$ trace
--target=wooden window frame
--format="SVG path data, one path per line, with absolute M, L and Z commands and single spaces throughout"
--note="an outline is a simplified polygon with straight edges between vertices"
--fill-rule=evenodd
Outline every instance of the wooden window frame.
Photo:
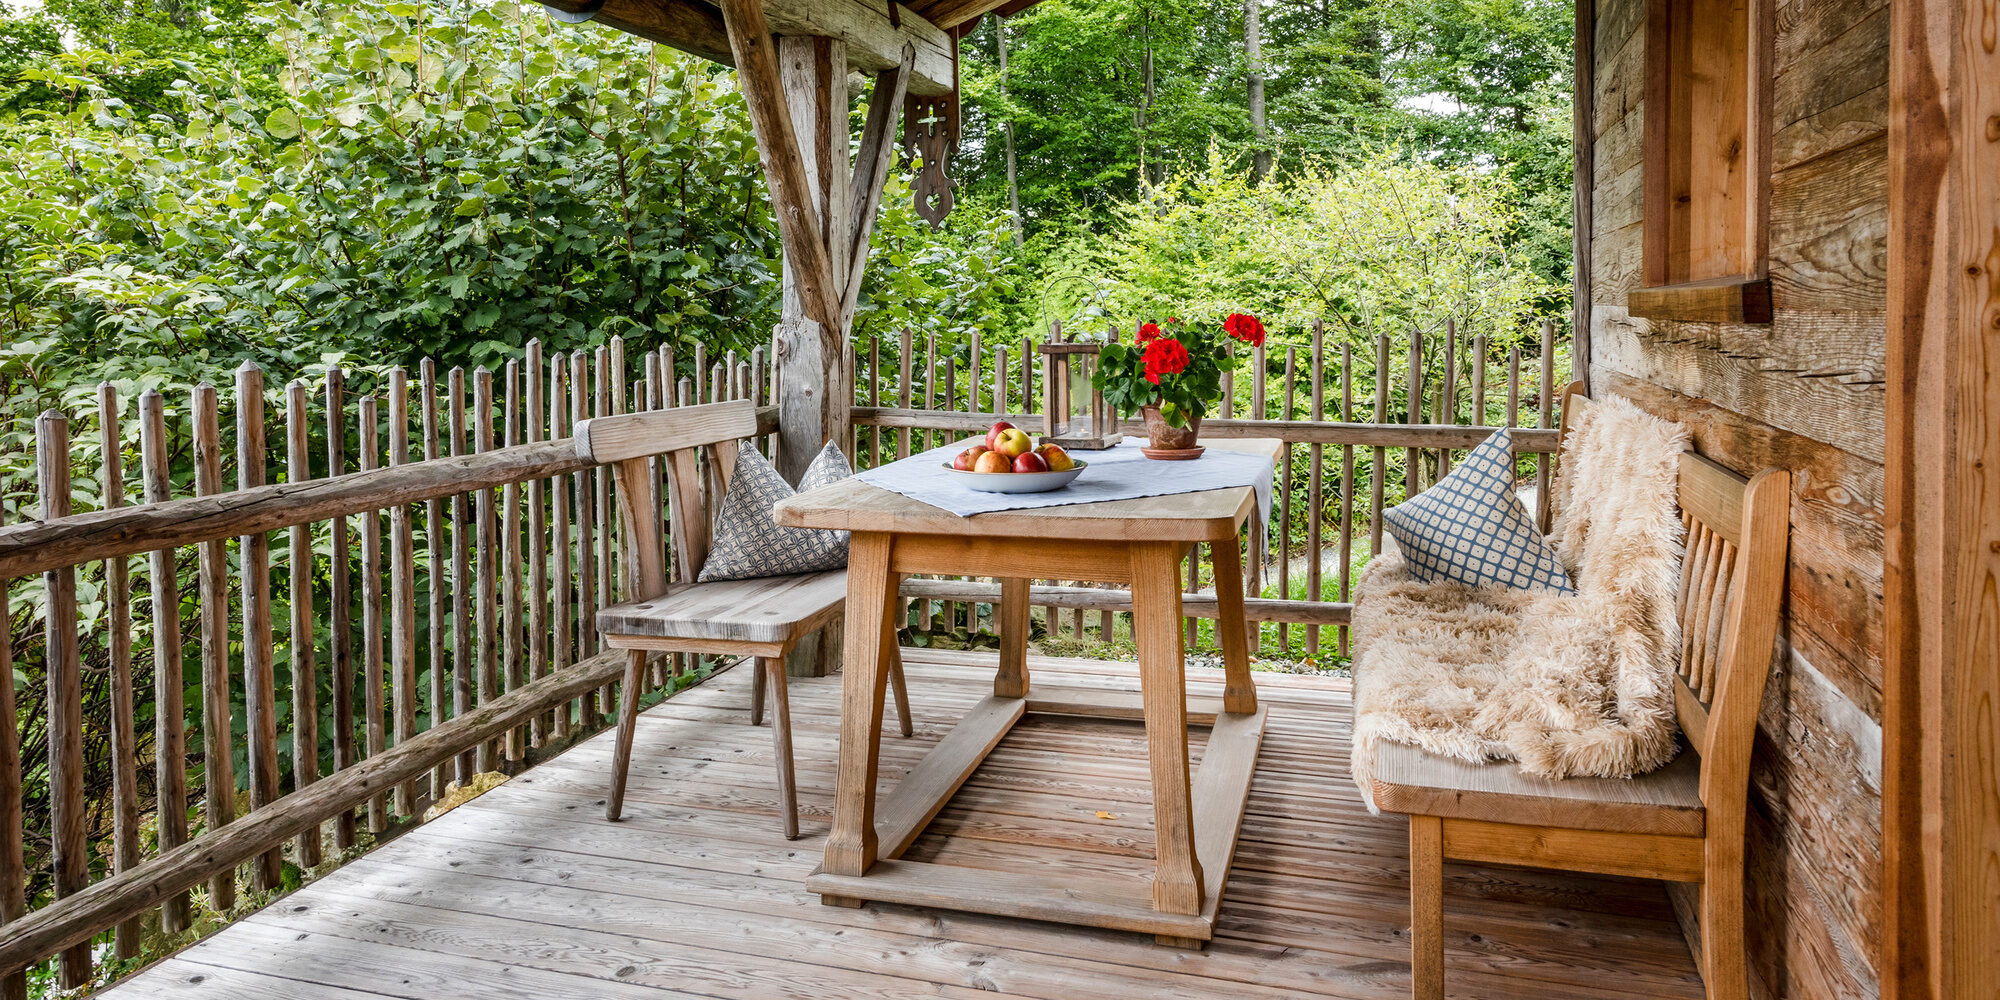
M 1644 212 L 1642 286 L 1628 294 L 1629 313 L 1651 319 L 1768 324 L 1773 315 L 1767 266 L 1770 193 L 1770 119 L 1771 13 L 1769 0 L 1743 0 L 1744 14 L 1740 37 L 1726 39 L 1722 51 L 1735 54 L 1727 72 L 1736 78 L 1701 94 L 1702 70 L 1713 67 L 1719 52 L 1688 24 L 1706 8 L 1731 0 L 1648 0 L 1643 191 Z M 1721 192 L 1738 203 L 1707 214 L 1705 220 L 1716 238 L 1699 245 L 1687 230 L 1695 217 L 1688 192 L 1701 182 L 1691 175 L 1701 166 L 1725 162 L 1692 146 L 1689 135 L 1726 135 L 1739 134 L 1737 151 L 1722 170 Z M 1707 129 L 1692 119 L 1708 112 L 1724 125 Z M 1718 95 L 1731 102 L 1716 113 L 1712 102 Z M 1678 254 L 1709 259 L 1675 261 Z M 1717 23 L 1710 19 L 1697 22 L 1705 29 Z M 1740 114 L 1741 130 L 1732 128 Z

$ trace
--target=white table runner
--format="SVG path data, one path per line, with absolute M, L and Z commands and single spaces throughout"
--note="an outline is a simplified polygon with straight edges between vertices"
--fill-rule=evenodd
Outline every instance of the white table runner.
M 1072 452 L 1073 457 L 1089 465 L 1082 475 L 1065 488 L 1042 493 L 1005 494 L 976 491 L 964 486 L 945 467 L 968 443 L 963 441 L 936 448 L 857 474 L 857 479 L 963 516 L 1007 510 L 1028 509 L 1186 493 L 1245 486 L 1255 488 L 1260 517 L 1267 520 L 1271 511 L 1274 463 L 1271 457 L 1210 447 L 1198 460 L 1166 461 L 1145 458 L 1137 439 L 1128 439 L 1110 450 Z

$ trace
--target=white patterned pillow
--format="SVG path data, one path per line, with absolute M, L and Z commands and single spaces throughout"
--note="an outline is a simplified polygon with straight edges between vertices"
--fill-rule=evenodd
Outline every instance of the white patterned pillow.
M 846 567 L 849 534 L 843 531 L 783 527 L 774 522 L 773 509 L 777 503 L 798 493 L 834 483 L 853 474 L 838 446 L 829 442 L 809 465 L 795 490 L 755 448 L 743 445 L 738 451 L 735 469 L 718 518 L 710 551 L 698 577 L 700 583 L 827 571 Z
M 1492 586 L 1571 593 L 1575 591 L 1561 563 L 1516 495 L 1511 433 L 1503 427 L 1474 449 L 1463 463 L 1429 489 L 1384 513 L 1385 525 L 1396 540 L 1415 578 L 1428 582 L 1450 580 L 1474 586 Z

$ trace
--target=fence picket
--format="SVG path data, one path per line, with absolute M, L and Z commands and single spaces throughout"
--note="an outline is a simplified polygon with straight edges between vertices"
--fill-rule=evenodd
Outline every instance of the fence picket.
M 54 897 L 60 900 L 88 888 L 88 824 L 82 737 L 82 676 L 78 632 L 75 567 L 65 567 L 44 573 L 43 584 L 47 600 L 44 647 L 46 670 L 48 779 Z M 45 411 L 36 421 L 36 460 L 41 520 L 67 517 L 71 511 L 70 435 L 68 418 L 59 411 Z M 88 984 L 92 965 L 89 945 L 85 942 L 61 953 L 58 983 L 67 990 Z
M 368 511 L 361 518 L 361 553 L 364 758 L 372 758 L 386 751 L 387 744 L 384 711 L 385 666 L 383 637 L 384 621 L 381 511 Z M 360 399 L 357 409 L 358 468 L 363 472 L 381 467 L 379 398 L 372 394 Z M 369 832 L 380 835 L 389 827 L 388 799 L 380 792 L 369 799 Z
M 280 796 L 275 693 L 270 550 L 268 533 L 259 532 L 239 537 L 240 589 L 243 612 L 242 667 L 248 739 L 249 790 L 253 810 L 269 807 Z M 236 370 L 237 460 L 237 489 L 249 489 L 265 485 L 266 446 L 263 371 L 248 361 Z M 282 852 L 273 847 L 252 866 L 252 887 L 259 891 L 270 891 L 282 885 Z
M 393 697 L 395 742 L 399 746 L 416 737 L 418 696 L 415 642 L 416 624 L 414 540 L 411 513 L 408 504 L 398 504 L 390 509 L 390 662 L 393 672 L 390 682 Z M 388 415 L 388 462 L 392 467 L 409 463 L 410 456 L 407 372 L 398 366 L 389 372 Z M 396 811 L 405 817 L 416 815 L 418 799 L 415 779 L 396 788 Z
M 459 586 L 445 586 L 443 580 L 447 566 L 445 516 L 445 500 L 434 498 L 425 501 L 426 582 L 427 686 L 428 709 L 433 725 L 446 718 L 450 696 L 447 692 L 450 674 L 447 664 L 446 591 L 461 592 Z M 430 461 L 449 453 L 440 442 L 439 398 L 435 362 L 425 357 L 419 367 L 420 418 L 424 460 Z M 430 792 L 434 800 L 442 798 L 452 778 L 452 765 L 442 763 L 431 770 Z
M 112 871 L 121 873 L 140 863 L 140 827 L 139 778 L 132 653 L 132 620 L 129 558 L 108 559 L 105 565 L 110 711 L 111 801 L 113 824 Z M 119 395 L 109 382 L 99 384 L 100 504 L 105 510 L 123 506 L 125 501 Z M 144 925 L 138 917 L 119 923 L 114 932 L 114 955 L 122 960 L 137 956 Z
M 470 494 L 458 493 L 451 498 L 451 535 L 450 540 L 452 648 L 450 715 L 457 718 L 472 710 L 476 668 L 472 624 L 472 544 L 473 518 Z M 447 373 L 447 452 L 454 457 L 468 455 L 465 370 L 456 366 Z M 478 769 L 477 750 L 468 748 L 457 756 L 454 769 L 455 782 L 461 787 L 469 786 Z M 433 726 L 447 718 L 442 703 L 433 712 Z M 446 791 L 434 774 L 433 798 L 441 798 Z
M 13 580 L 0 580 L 0 678 L 8 678 L 8 683 L 0 683 L 0 930 L 26 915 L 26 891 L 25 826 L 20 732 L 12 676 L 12 623 L 9 594 Z M 27 1000 L 27 978 L 25 969 L 0 978 L 0 1000 Z M 5 524 L 5 508 L 0 506 L 0 526 Z
M 333 759 L 336 772 L 358 763 L 355 744 L 356 715 L 354 701 L 351 544 L 347 517 L 334 517 L 330 523 L 329 614 L 329 666 L 333 704 Z M 345 372 L 337 365 L 326 371 L 325 431 L 327 476 L 334 477 L 345 474 Z M 334 821 L 334 841 L 337 850 L 353 848 L 357 841 L 354 809 L 344 810 Z
M 163 853 L 188 841 L 187 752 L 179 585 L 175 550 L 168 548 L 149 553 L 148 577 L 154 658 L 155 778 L 158 848 Z M 145 502 L 162 503 L 171 497 L 171 454 L 168 446 L 163 397 L 157 390 L 147 390 L 139 399 L 141 465 Z M 190 925 L 190 896 L 184 891 L 171 896 L 161 907 L 162 932 L 177 933 Z M 7 664 L 7 625 L 0 624 L 0 678 L 10 676 Z M 0 585 L 0 623 L 6 621 L 5 588 Z M 10 703 L 0 703 L 0 714 L 13 719 Z M 0 840 L 8 839 L 7 831 L 0 828 Z M 0 745 L 10 741 L 0 733 Z
M 490 704 L 499 694 L 499 656 L 496 607 L 497 585 L 497 533 L 492 489 L 479 489 L 474 498 L 475 520 L 474 524 L 475 580 L 476 693 L 478 706 Z M 472 445 L 474 453 L 491 452 L 494 447 L 493 381 L 490 370 L 481 367 L 474 370 L 474 431 Z M 476 753 L 476 773 L 498 771 L 500 746 L 496 739 L 480 743 Z
M 289 528 L 287 562 L 288 634 L 293 738 L 292 759 L 295 789 L 311 785 L 318 778 L 319 748 L 315 616 L 313 592 L 315 564 L 310 524 Z M 287 481 L 295 483 L 311 479 L 309 456 L 310 428 L 308 413 L 308 389 L 302 381 L 293 381 L 286 388 Z M 321 829 L 317 826 L 298 835 L 295 854 L 301 867 L 314 868 L 322 861 Z
M 547 480 L 536 478 L 527 483 L 528 570 L 526 655 L 529 681 L 537 680 L 549 674 L 550 616 L 549 612 Z M 538 443 L 544 439 L 546 404 L 544 396 L 542 345 L 538 339 L 527 344 L 525 367 L 525 411 L 523 421 L 527 442 Z M 541 746 L 548 737 L 552 719 L 547 714 L 538 714 L 530 721 L 529 740 L 532 746 Z

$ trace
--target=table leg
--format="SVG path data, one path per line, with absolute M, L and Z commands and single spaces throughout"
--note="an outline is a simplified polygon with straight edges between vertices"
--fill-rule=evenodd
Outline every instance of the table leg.
M 840 745 L 834 823 L 824 851 L 824 871 L 839 875 L 863 876 L 878 858 L 875 812 L 880 740 L 889 658 L 896 637 L 890 614 L 897 600 L 897 581 L 889 566 L 893 536 L 885 533 L 856 532 L 851 536 L 843 654 L 844 671 Z M 859 905 L 857 900 L 823 895 L 823 902 L 838 905 Z
M 1021 578 L 1002 578 L 1001 583 L 1001 600 L 997 613 L 1000 641 L 999 669 L 994 684 L 995 697 L 1024 698 L 1030 685 L 1025 661 L 1029 633 L 1029 581 Z
M 1140 668 L 1156 830 L 1156 871 L 1153 887 L 1153 908 L 1166 913 L 1199 914 L 1203 899 L 1202 873 L 1194 851 L 1181 622 L 1183 610 L 1178 575 L 1182 547 L 1174 543 L 1134 543 L 1131 548 L 1131 572 L 1135 630 Z
M 1233 540 L 1210 544 L 1218 605 L 1217 634 L 1221 642 L 1226 675 L 1224 710 L 1230 713 L 1251 713 L 1257 710 L 1257 697 L 1249 666 L 1249 644 L 1244 608 L 1243 567 L 1240 553 Z

